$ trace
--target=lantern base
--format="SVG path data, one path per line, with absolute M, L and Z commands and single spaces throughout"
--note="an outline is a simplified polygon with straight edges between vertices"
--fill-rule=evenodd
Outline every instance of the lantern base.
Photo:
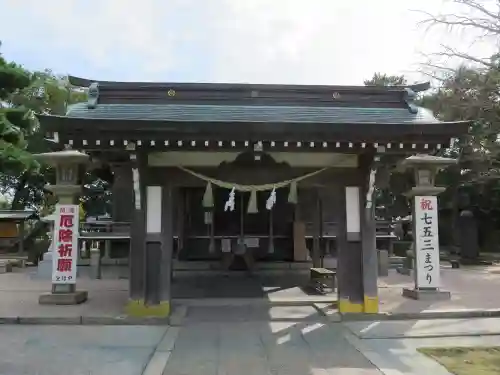
M 447 291 L 443 291 L 435 289 L 415 289 L 403 288 L 402 294 L 404 297 L 416 300 L 438 301 L 451 300 L 451 293 Z
M 46 305 L 73 305 L 80 304 L 84 302 L 88 299 L 88 291 L 77 291 L 69 293 L 45 293 L 39 296 L 39 304 Z

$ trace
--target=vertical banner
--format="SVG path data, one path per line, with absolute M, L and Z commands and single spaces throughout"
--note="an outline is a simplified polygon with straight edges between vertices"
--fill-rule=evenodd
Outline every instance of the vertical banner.
M 345 189 L 345 199 L 346 221 L 347 240 L 359 242 L 361 240 L 360 236 L 361 231 L 360 202 L 360 190 L 358 186 L 346 186 Z
M 415 216 L 413 220 L 415 221 L 415 276 L 417 288 L 431 288 L 436 289 L 440 287 L 440 260 L 439 245 L 438 222 L 438 217 L 437 196 L 417 196 L 415 199 Z
M 76 284 L 78 251 L 79 225 L 79 209 L 78 205 L 65 205 L 59 204 L 56 205 L 54 229 L 53 248 L 53 252 L 52 283 L 57 284 Z

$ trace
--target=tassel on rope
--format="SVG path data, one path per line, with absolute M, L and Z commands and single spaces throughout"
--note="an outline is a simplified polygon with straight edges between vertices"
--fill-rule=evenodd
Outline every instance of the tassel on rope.
M 288 202 L 293 204 L 297 204 L 298 202 L 297 183 L 296 181 L 292 181 L 290 185 L 290 188 L 288 198 Z
M 208 182 L 206 188 L 203 198 L 203 207 L 208 208 L 210 208 L 214 206 L 213 194 L 212 190 L 212 186 L 211 182 Z
M 267 201 L 266 202 L 266 206 L 267 210 L 271 210 L 274 205 L 276 202 L 276 190 L 274 187 Z
M 258 206 L 257 197 L 257 193 L 255 189 L 254 188 L 251 192 L 247 210 L 247 213 L 258 213 Z
M 227 202 L 226 200 L 224 211 L 234 211 L 235 207 L 235 188 L 233 187 L 230 192 L 229 195 Z

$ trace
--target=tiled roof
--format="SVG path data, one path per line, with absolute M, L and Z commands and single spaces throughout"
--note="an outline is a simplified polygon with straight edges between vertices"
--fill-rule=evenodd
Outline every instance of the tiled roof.
M 407 108 L 377 108 L 300 106 L 223 105 L 189 104 L 99 104 L 94 108 L 88 108 L 87 103 L 79 103 L 69 107 L 67 116 L 71 118 L 106 119 L 149 120 L 184 122 L 257 122 L 284 123 L 384 123 L 407 124 L 430 124 L 439 122 L 428 109 L 418 108 L 417 113 L 411 113 Z
M 36 212 L 32 211 L 8 210 L 0 210 L 0 221 L 21 221 L 26 220 L 34 216 Z

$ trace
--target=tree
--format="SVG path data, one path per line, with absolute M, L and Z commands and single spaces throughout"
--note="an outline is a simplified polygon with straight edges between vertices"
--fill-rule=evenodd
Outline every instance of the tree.
M 472 210 L 480 223 L 481 232 L 480 239 L 485 248 L 492 248 L 498 241 L 497 234 L 500 227 L 500 146 L 498 142 L 498 134 L 500 134 L 500 124 L 499 120 L 500 108 L 498 87 L 500 87 L 500 71 L 495 68 L 476 68 L 461 66 L 453 73 L 448 74 L 442 79 L 440 87 L 433 94 L 425 99 L 426 104 L 442 121 L 468 120 L 472 122 L 469 133 L 456 140 L 453 147 L 443 151 L 446 155 L 458 158 L 458 165 L 443 172 L 438 176 L 441 183 L 448 187 L 442 198 L 448 203 L 452 213 L 452 226 L 456 227 L 456 220 L 461 209 Z M 457 231 L 453 230 L 456 238 Z
M 491 56 L 482 56 L 474 53 L 474 49 L 466 43 L 467 50 L 448 45 L 442 45 L 440 51 L 430 55 L 429 61 L 423 65 L 422 72 L 435 79 L 439 83 L 436 91 L 431 95 L 424 97 L 425 105 L 433 109 L 439 118 L 446 121 L 463 120 L 473 121 L 469 133 L 456 141 L 453 147 L 442 152 L 459 159 L 456 168 L 450 168 L 438 176 L 442 183 L 449 187 L 444 194 L 456 218 L 460 209 L 466 208 L 473 211 L 480 222 L 480 238 L 484 249 L 498 248 L 500 223 L 497 221 L 500 216 L 500 174 L 499 165 L 500 161 L 498 135 L 500 134 L 500 123 L 498 118 L 500 111 L 500 100 L 498 88 L 500 83 L 500 55 L 498 47 L 500 40 L 500 3 L 496 0 L 451 0 L 447 3 L 454 6 L 453 11 L 436 15 L 427 13 L 423 24 L 431 28 L 439 28 L 462 33 L 475 41 L 490 42 L 494 51 Z
M 391 219 L 397 217 L 405 217 L 411 213 L 411 209 L 407 198 L 402 194 L 411 187 L 411 173 L 406 173 L 402 174 L 389 172 L 389 182 L 383 187 L 378 187 L 375 192 L 375 198 L 378 216 L 382 216 L 387 219 Z M 403 86 L 407 85 L 407 79 L 402 75 L 391 75 L 375 72 L 371 79 L 363 81 L 366 86 Z M 379 174 L 384 172 L 380 171 Z
M 11 99 L 13 94 L 25 89 L 31 84 L 32 80 L 31 74 L 19 65 L 13 62 L 8 62 L 0 53 L 0 169 L 3 173 L 11 168 L 17 168 L 32 169 L 37 167 L 37 164 L 26 150 L 27 145 L 26 138 L 36 131 L 36 121 L 33 112 L 21 106 L 13 106 Z
M 41 72 L 34 72 L 32 75 L 32 85 L 15 93 L 11 99 L 14 106 L 18 106 L 23 108 L 27 108 L 36 114 L 45 114 L 64 115 L 68 105 L 86 100 L 86 92 L 74 89 L 68 86 L 63 77 L 56 76 L 49 69 Z M 54 179 L 52 168 L 43 165 L 40 170 L 35 174 L 33 170 L 27 169 L 19 170 L 10 175 L 11 181 L 11 186 L 14 190 L 14 194 L 12 202 L 12 209 L 23 209 L 28 205 L 35 205 L 44 204 L 46 192 L 43 187 L 47 182 Z M 31 153 L 38 153 L 51 151 L 49 145 L 45 139 L 43 133 L 38 129 L 27 137 L 27 150 Z
M 424 12 L 427 17 L 422 23 L 431 28 L 439 27 L 443 27 L 449 30 L 458 29 L 466 34 L 472 35 L 477 37 L 477 39 L 490 40 L 493 45 L 497 46 L 500 39 L 500 3 L 496 0 L 452 0 L 449 2 L 457 8 L 452 12 L 434 15 Z M 442 45 L 442 51 L 433 54 L 441 57 L 458 59 L 462 62 L 472 63 L 482 68 L 498 70 L 500 55 L 497 53 L 490 57 L 476 56 L 468 52 L 446 45 Z M 429 65 L 438 69 L 453 72 L 453 68 L 446 67 L 430 63 Z
M 37 207 L 46 201 L 46 192 L 43 187 L 48 181 L 53 180 L 53 170 L 45 166 L 41 166 L 32 158 L 32 153 L 46 152 L 50 150 L 49 145 L 40 129 L 36 120 L 36 114 L 40 113 L 47 114 L 64 115 L 68 104 L 82 101 L 86 99 L 86 92 L 69 87 L 64 78 L 54 74 L 49 70 L 31 73 L 13 62 L 8 63 L 4 58 L 0 56 L 0 99 L 3 103 L 0 113 L 0 187 L 3 194 L 9 193 L 13 196 L 11 209 L 23 209 L 28 206 Z
M 389 75 L 381 73 L 374 73 L 371 79 L 364 81 L 365 86 L 403 86 L 407 84 L 406 78 L 402 75 Z

